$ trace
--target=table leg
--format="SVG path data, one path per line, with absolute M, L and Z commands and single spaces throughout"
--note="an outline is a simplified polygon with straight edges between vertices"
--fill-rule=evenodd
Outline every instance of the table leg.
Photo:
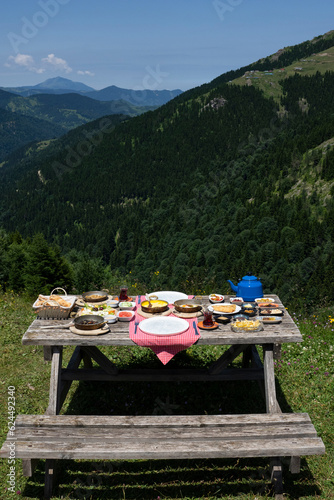
M 280 344 L 274 344 L 274 359 L 279 359 L 277 360 L 281 359 L 282 353 L 282 345 Z
M 248 368 L 252 360 L 252 346 L 248 346 L 247 349 L 244 350 L 242 354 L 242 367 L 244 368 Z
M 90 358 L 94 359 L 105 372 L 110 374 L 113 375 L 117 375 L 118 371 L 118 370 L 117 366 L 113 363 L 95 346 L 82 346 L 82 351 Z
M 276 396 L 275 380 L 273 354 L 273 344 L 265 344 L 263 346 L 264 362 L 263 360 L 264 374 L 265 391 L 266 403 L 266 407 L 267 413 L 276 413 L 280 411 Z
M 219 373 L 225 369 L 228 365 L 232 363 L 234 359 L 247 349 L 250 345 L 239 344 L 233 345 L 226 351 L 224 353 L 219 359 L 210 366 L 209 370 L 209 374 L 212 375 Z
M 283 481 L 282 466 L 280 458 L 276 457 L 271 459 L 271 480 L 273 485 L 275 496 L 275 500 L 283 500 Z
M 45 471 L 45 478 L 44 495 L 44 499 L 46 500 L 51 498 L 52 496 L 52 492 L 55 481 L 56 471 L 56 460 L 52 459 L 48 459 L 46 460 Z
M 77 370 L 83 358 L 83 353 L 79 345 L 75 349 L 73 354 L 68 364 L 67 369 L 70 369 Z M 60 397 L 58 410 L 60 411 L 72 384 L 72 380 L 61 380 Z
M 52 362 L 51 367 L 50 386 L 49 401 L 49 405 L 46 411 L 46 415 L 58 415 L 60 408 L 60 403 L 61 381 L 62 355 L 62 347 L 52 347 Z

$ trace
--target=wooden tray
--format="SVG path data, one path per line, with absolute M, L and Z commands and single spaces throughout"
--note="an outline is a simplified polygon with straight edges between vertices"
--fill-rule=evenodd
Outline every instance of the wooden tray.
M 137 313 L 141 316 L 148 319 L 156 316 L 169 316 L 171 313 L 172 315 L 172 310 L 170 309 L 161 313 L 148 313 L 143 311 L 141 307 L 142 306 L 137 306 Z
M 180 318 L 184 318 L 187 319 L 199 317 L 203 315 L 203 312 L 201 311 L 199 311 L 191 313 L 182 313 L 175 310 L 177 309 L 173 309 L 172 311 L 173 315 L 174 315 Z
M 106 325 L 101 328 L 93 330 L 82 330 L 75 328 L 77 327 L 72 326 L 69 328 L 71 332 L 77 334 L 77 335 L 88 336 L 96 336 L 108 333 L 110 331 L 109 326 Z

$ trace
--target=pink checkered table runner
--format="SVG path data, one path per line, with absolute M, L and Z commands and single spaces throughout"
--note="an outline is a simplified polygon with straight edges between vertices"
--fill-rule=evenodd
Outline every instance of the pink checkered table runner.
M 189 324 L 189 329 L 178 335 L 165 336 L 153 335 L 148 335 L 140 330 L 140 322 L 146 319 L 139 315 L 137 311 L 139 296 L 136 299 L 136 307 L 135 316 L 131 321 L 129 325 L 129 334 L 132 341 L 140 346 L 150 348 L 158 357 L 163 364 L 166 364 L 179 352 L 186 349 L 195 343 L 201 337 L 196 332 L 194 328 L 193 323 L 197 324 L 197 318 L 185 319 Z M 136 332 L 135 334 L 135 322 L 139 322 Z M 176 317 L 172 313 L 169 317 Z M 199 333 L 198 328 L 197 331 Z

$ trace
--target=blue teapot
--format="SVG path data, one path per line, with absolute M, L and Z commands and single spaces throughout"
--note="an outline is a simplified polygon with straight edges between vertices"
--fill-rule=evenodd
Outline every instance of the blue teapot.
M 234 285 L 232 281 L 227 280 L 230 285 L 232 289 L 236 293 L 238 297 L 242 297 L 246 301 L 253 301 L 257 298 L 263 297 L 263 291 L 262 284 L 260 279 L 248 273 L 247 275 L 243 277 L 241 281 L 239 281 L 238 286 Z

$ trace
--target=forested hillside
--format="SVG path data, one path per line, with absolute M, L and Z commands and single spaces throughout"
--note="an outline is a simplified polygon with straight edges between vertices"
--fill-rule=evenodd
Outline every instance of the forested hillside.
M 0 163 L 10 154 L 17 149 L 33 141 L 52 139 L 60 136 L 64 133 L 64 129 L 60 126 L 37 118 L 29 117 L 16 113 L 7 111 L 0 108 Z
M 104 102 L 75 93 L 68 93 L 60 95 L 44 94 L 39 94 L 29 97 L 23 97 L 6 91 L 0 90 L 0 109 L 25 117 L 25 123 L 29 124 L 29 117 L 45 121 L 55 125 L 63 133 L 81 125 L 110 114 L 125 114 L 131 116 L 136 116 L 157 107 L 135 105 L 123 100 L 117 100 L 110 102 Z M 32 128 L 35 123 L 32 121 Z
M 283 95 L 279 103 L 266 97 L 255 87 L 229 85 L 229 81 L 246 71 L 242 69 L 221 76 L 211 83 L 184 93 L 157 110 L 121 123 L 115 127 L 103 127 L 100 120 L 78 129 L 59 141 L 53 143 L 54 150 L 46 150 L 20 161 L 8 163 L 0 172 L 3 189 L 0 224 L 8 231 L 18 230 L 24 238 L 41 231 L 48 241 L 59 244 L 62 252 L 73 262 L 73 249 L 77 252 L 75 258 L 97 259 L 122 274 L 130 273 L 137 280 L 154 289 L 170 288 L 195 292 L 215 290 L 228 291 L 227 279 L 238 279 L 249 271 L 262 277 L 266 292 L 278 293 L 287 302 L 300 299 L 307 305 L 327 302 L 333 295 L 333 258 L 334 206 L 332 199 L 334 188 L 334 72 L 306 76 L 297 75 L 281 81 Z M 282 64 L 281 57 L 287 62 L 313 51 L 333 46 L 333 36 L 328 35 L 283 51 L 277 60 L 270 58 L 258 64 Z

